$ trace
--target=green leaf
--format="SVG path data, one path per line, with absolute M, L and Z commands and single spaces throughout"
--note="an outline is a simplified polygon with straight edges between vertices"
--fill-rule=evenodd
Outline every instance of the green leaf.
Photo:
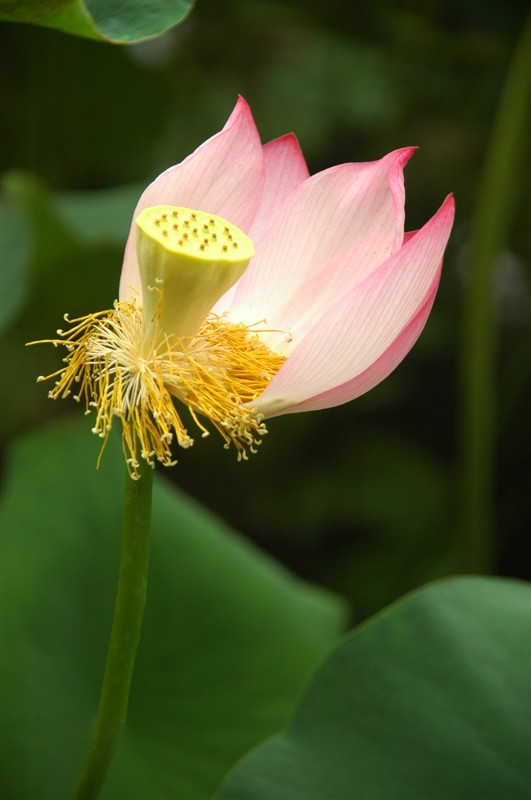
M 102 797 L 114 800 L 177 798 L 198 800 L 209 797 L 231 766 L 253 745 L 282 728 L 293 709 L 298 695 L 344 624 L 344 604 L 326 592 L 302 583 L 161 478 L 155 484 L 152 555 L 147 605 L 126 727 Z M 99 473 L 95 467 L 100 440 L 90 434 L 90 419 L 77 424 L 52 425 L 17 442 L 7 463 L 3 505 L 3 647 L 2 682 L 4 739 L 3 756 L 4 796 L 13 800 L 67 797 L 84 757 L 95 712 L 111 620 L 117 573 L 124 465 L 118 435 L 109 442 Z
M 218 796 L 219 800 L 323 800 L 528 800 L 530 781 L 530 686 L 531 642 L 529 634 L 531 590 L 526 584 L 492 579 L 458 578 L 435 583 L 403 599 L 355 631 L 338 648 L 320 670 L 287 730 L 249 756 L 235 771 Z
M 0 20 L 27 23 L 60 30 L 66 33 L 115 44 L 137 43 L 160 35 L 184 20 L 191 11 L 194 0 L 108 0 L 36 0 L 1 0 L 0 5 Z

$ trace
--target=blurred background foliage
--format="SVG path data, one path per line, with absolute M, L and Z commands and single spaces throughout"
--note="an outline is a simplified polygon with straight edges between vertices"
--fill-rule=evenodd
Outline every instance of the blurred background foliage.
M 457 221 L 447 254 L 440 292 L 426 329 L 412 353 L 389 379 L 356 402 L 336 409 L 272 420 L 259 454 L 243 465 L 214 436 L 179 454 L 179 465 L 165 475 L 303 576 L 348 596 L 358 620 L 432 577 L 468 571 L 462 521 L 462 380 L 463 292 L 467 279 L 470 227 L 493 122 L 510 61 L 525 20 L 527 4 L 497 0 L 379 0 L 369 4 L 339 0 L 200 0 L 186 22 L 161 38 L 126 48 L 117 48 L 29 26 L 3 24 L 0 29 L 4 68 L 1 115 L 4 134 L 2 224 L 3 442 L 56 416 L 80 414 L 74 404 L 49 402 L 34 377 L 58 368 L 58 352 L 45 347 L 23 349 L 26 341 L 53 336 L 66 310 L 73 316 L 108 307 L 116 296 L 123 249 L 134 205 L 143 187 L 166 167 L 177 162 L 224 125 L 239 92 L 249 101 L 264 142 L 293 129 L 299 138 L 311 172 L 342 162 L 374 160 L 394 148 L 414 144 L 421 148 L 406 171 L 407 227 L 415 230 L 431 216 L 449 191 L 456 193 Z M 494 573 L 529 578 L 529 454 L 530 336 L 527 202 L 519 199 L 511 236 L 495 266 L 493 298 L 498 346 L 495 393 L 496 417 L 493 491 Z

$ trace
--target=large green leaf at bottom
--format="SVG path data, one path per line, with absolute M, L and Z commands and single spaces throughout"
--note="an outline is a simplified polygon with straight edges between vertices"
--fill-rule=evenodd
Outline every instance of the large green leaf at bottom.
M 233 763 L 254 744 L 282 728 L 292 710 L 298 694 L 344 624 L 344 605 L 327 593 L 302 583 L 162 479 L 155 482 L 152 553 L 146 615 L 134 677 L 127 724 L 102 797 L 117 800 L 201 799 L 209 797 Z M 124 466 L 117 442 L 110 441 L 99 472 L 94 468 L 100 440 L 90 434 L 90 423 L 52 425 L 17 442 L 7 462 L 3 502 L 3 649 L 4 799 L 57 800 L 68 795 L 84 755 L 95 711 L 111 619 L 117 573 Z M 234 486 L 234 502 L 238 502 L 238 487 Z
M 436 583 L 412 594 L 359 628 L 340 645 L 320 670 L 286 731 L 258 749 L 238 766 L 218 796 L 219 800 L 529 800 L 531 793 L 531 587 L 520 583 L 493 579 L 459 578 Z

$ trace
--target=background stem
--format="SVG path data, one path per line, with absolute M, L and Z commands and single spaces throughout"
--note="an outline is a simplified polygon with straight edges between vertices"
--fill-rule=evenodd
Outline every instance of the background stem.
M 492 571 L 494 558 L 493 545 L 493 498 L 496 440 L 497 378 L 497 344 L 494 302 L 497 260 L 508 237 L 522 180 L 521 167 L 525 142 L 528 84 L 527 63 L 530 44 L 531 25 L 529 19 L 510 66 L 500 101 L 480 183 L 471 237 L 470 271 L 464 299 L 464 315 L 462 378 L 463 395 L 462 422 L 463 499 L 462 520 L 463 541 L 465 545 L 464 563 L 466 571 L 483 573 Z
M 132 480 L 127 474 L 125 489 L 125 502 L 120 569 L 114 616 L 96 724 L 88 753 L 72 796 L 72 800 L 91 800 L 99 795 L 114 754 L 127 711 L 130 688 L 146 597 L 149 556 L 153 470 L 142 461 L 140 480 Z

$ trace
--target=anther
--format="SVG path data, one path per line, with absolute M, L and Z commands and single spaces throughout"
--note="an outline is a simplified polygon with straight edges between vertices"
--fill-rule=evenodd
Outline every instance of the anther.
M 179 229 L 178 228 L 178 224 L 176 223 L 174 223 L 172 227 L 175 230 Z
M 163 220 L 166 220 L 168 215 L 166 214 L 168 213 L 163 213 L 161 216 Z
M 168 232 L 166 229 L 162 231 L 162 235 L 167 236 L 168 236 Z
M 155 219 L 155 223 L 156 225 L 160 225 L 161 220 L 159 219 Z
M 222 251 L 225 252 L 229 251 L 228 250 L 228 247 L 225 245 L 222 246 Z
M 178 212 L 176 210 L 172 211 L 172 217 L 177 217 L 178 216 Z

